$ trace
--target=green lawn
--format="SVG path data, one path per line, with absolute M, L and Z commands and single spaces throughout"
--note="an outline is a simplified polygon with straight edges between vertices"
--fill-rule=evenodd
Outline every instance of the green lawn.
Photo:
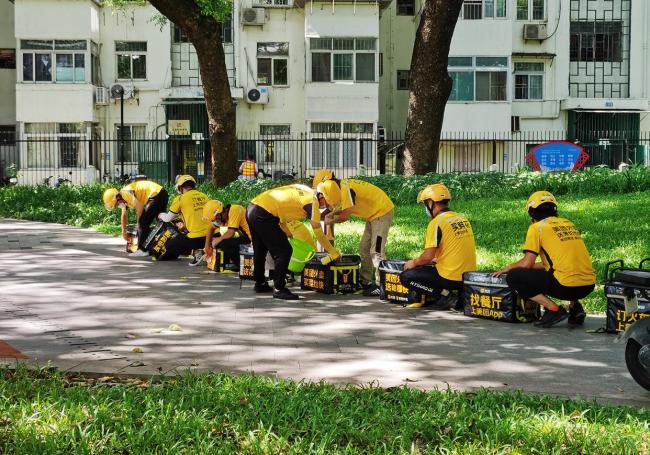
M 642 258 L 650 257 L 650 192 L 600 196 L 558 197 L 560 216 L 565 216 L 574 221 L 582 233 L 595 265 L 599 282 L 602 282 L 604 266 L 607 262 L 621 258 L 628 264 L 636 266 Z M 479 270 L 495 270 L 521 257 L 521 248 L 530 220 L 524 210 L 525 200 L 502 200 L 480 199 L 472 201 L 452 201 L 452 209 L 466 214 L 471 220 L 476 238 Z M 387 246 L 387 256 L 392 259 L 412 258 L 420 252 L 424 245 L 424 234 L 429 221 L 421 205 L 397 206 L 394 222 L 389 235 Z M 363 229 L 363 222 L 353 221 L 336 227 L 338 245 L 344 252 L 351 253 L 356 252 Z M 606 303 L 602 293 L 602 285 L 585 300 L 585 307 L 592 312 L 605 312 Z
M 143 454 L 147 453 L 192 454 L 214 453 L 273 454 L 339 453 L 416 454 L 433 453 L 456 454 L 648 454 L 650 447 L 650 412 L 645 409 L 603 406 L 594 403 L 512 393 L 435 391 L 425 392 L 403 387 L 390 389 L 346 387 L 275 380 L 247 375 L 235 377 L 219 374 L 196 376 L 188 375 L 156 382 L 108 379 L 90 381 L 45 370 L 32 372 L 20 369 L 15 373 L 0 369 L 0 453 L 33 454 Z

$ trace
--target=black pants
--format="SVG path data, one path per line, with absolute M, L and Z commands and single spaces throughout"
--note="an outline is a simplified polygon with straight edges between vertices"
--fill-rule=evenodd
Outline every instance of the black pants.
M 190 238 L 183 234 L 180 234 L 169 240 L 166 245 L 167 250 L 167 254 L 171 256 L 190 255 L 192 250 L 201 249 L 204 249 L 206 236 Z
M 224 254 L 224 263 L 227 264 L 231 262 L 239 268 L 240 262 L 240 254 L 239 256 L 240 245 L 250 244 L 251 240 L 245 235 L 242 235 L 238 237 L 233 237 L 220 241 L 216 248 L 220 249 Z
M 168 194 L 165 189 L 161 189 L 161 191 L 155 196 L 149 199 L 145 205 L 142 213 L 138 221 L 137 227 L 138 241 L 138 246 L 140 250 L 145 250 L 144 244 L 151 231 L 151 224 L 156 220 L 158 215 L 166 210 L 168 201 Z
M 460 290 L 462 287 L 462 281 L 451 281 L 440 276 L 435 266 L 421 266 L 405 271 L 400 274 L 400 283 L 411 291 L 417 291 L 430 296 L 438 297 L 443 289 L 452 290 Z
M 554 276 L 552 272 L 540 269 L 536 269 L 516 268 L 507 273 L 506 280 L 509 286 L 514 289 L 524 298 L 529 298 L 541 294 L 562 300 L 570 301 L 582 299 L 590 294 L 594 289 L 595 285 L 580 286 L 570 287 L 561 285 Z
M 254 204 L 249 204 L 247 211 L 247 219 L 252 235 L 252 241 L 254 252 L 254 279 L 257 284 L 261 284 L 265 282 L 265 265 L 267 253 L 269 251 L 275 263 L 273 280 L 275 289 L 280 290 L 286 288 L 286 276 L 290 259 L 292 254 L 292 249 L 287 237 L 280 227 L 279 222 L 279 218 L 275 217 L 264 209 Z

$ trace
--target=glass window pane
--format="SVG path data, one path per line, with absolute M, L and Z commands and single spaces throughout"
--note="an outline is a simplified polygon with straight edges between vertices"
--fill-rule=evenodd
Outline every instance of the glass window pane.
M 517 0 L 517 20 L 527 20 L 528 18 L 528 1 L 530 0 Z
M 494 17 L 494 0 L 484 0 L 484 17 Z
M 137 54 L 132 56 L 133 66 L 133 79 L 146 79 L 146 55 L 141 55 Z
M 74 54 L 74 63 L 75 69 L 74 74 L 74 78 L 76 82 L 85 82 L 85 54 Z
M 23 53 L 23 81 L 34 81 L 33 68 L 33 53 Z
M 273 59 L 273 85 L 284 86 L 288 85 L 288 59 Z
M 147 42 L 135 42 L 119 41 L 115 41 L 115 50 L 119 52 L 147 52 Z
M 335 140 L 329 140 L 324 142 L 326 146 L 325 153 L 325 166 L 329 168 L 335 168 L 339 166 L 339 142 L 341 141 Z
M 342 140 L 343 150 L 343 167 L 355 167 L 356 169 L 357 163 L 357 140 Z
M 87 41 L 83 40 L 56 40 L 53 47 L 57 50 L 87 50 Z
M 528 98 L 528 75 L 515 75 L 515 99 L 520 100 L 524 100 Z
M 271 76 L 271 58 L 257 58 L 257 84 L 262 85 L 269 85 L 272 83 Z
M 368 81 L 375 82 L 375 54 L 369 53 L 356 53 L 356 81 Z
M 449 57 L 448 60 L 448 66 L 451 67 L 471 67 L 473 66 L 472 57 Z
M 117 60 L 118 76 L 117 74 L 118 79 L 131 79 L 131 62 L 130 55 L 126 54 L 122 54 L 117 56 Z
M 353 62 L 353 54 L 334 54 L 334 75 L 333 80 L 352 80 L 353 78 L 352 70 Z
M 359 142 L 361 147 L 361 153 L 360 153 L 362 161 L 360 164 L 366 165 L 366 168 L 373 168 L 375 164 L 374 155 L 375 157 L 375 142 L 370 140 L 363 140 Z
M 542 20 L 545 18 L 544 9 L 544 1 L 546 0 L 532 0 L 532 19 L 535 20 Z
M 474 73 L 466 71 L 467 72 L 450 72 L 449 74 L 453 81 L 452 91 L 449 100 L 452 101 L 474 101 Z
M 40 54 L 36 53 L 34 59 L 35 57 L 35 81 L 52 81 L 52 59 L 51 54 Z
M 373 130 L 373 123 L 343 123 L 343 132 L 347 134 L 349 133 L 362 134 L 372 134 Z
M 313 52 L 312 55 L 312 81 L 317 82 L 330 82 L 331 78 L 331 53 L 321 53 Z
M 331 50 L 332 48 L 332 39 L 330 38 L 311 38 L 310 41 L 310 49 L 313 50 Z
M 354 39 L 352 38 L 334 38 L 333 41 L 333 49 L 336 50 L 353 50 L 354 48 Z
M 21 49 L 42 50 L 44 49 L 49 50 L 53 48 L 53 42 L 50 40 L 21 40 Z
M 496 0 L 496 17 L 502 18 L 506 17 L 506 0 Z
M 311 133 L 324 134 L 341 134 L 341 123 L 333 123 L 315 122 L 311 124 Z
M 321 140 L 311 140 L 311 167 L 319 168 L 323 167 L 324 157 L 324 145 L 325 141 Z
M 543 99 L 543 76 L 539 75 L 530 75 L 529 78 L 530 88 L 529 95 L 529 99 L 539 100 Z
M 73 69 L 73 54 L 56 54 L 56 80 L 63 82 L 70 82 L 74 80 Z
M 376 39 L 374 38 L 356 38 L 355 41 L 355 46 L 356 50 L 376 50 Z
M 507 72 L 476 72 L 476 101 L 501 101 L 506 100 L 506 86 Z
M 515 72 L 544 72 L 544 63 L 519 62 L 514 63 L 514 68 Z
M 290 125 L 260 125 L 260 135 L 267 136 L 286 136 L 290 135 Z
M 508 67 L 508 57 L 476 57 L 476 67 Z
M 257 56 L 289 56 L 289 42 L 262 42 L 257 44 Z

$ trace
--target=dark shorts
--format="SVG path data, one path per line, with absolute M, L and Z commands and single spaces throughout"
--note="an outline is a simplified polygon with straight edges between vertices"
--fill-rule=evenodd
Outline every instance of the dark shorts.
M 579 286 L 572 287 L 560 284 L 554 276 L 552 272 L 539 269 L 516 268 L 507 273 L 506 280 L 509 286 L 514 289 L 524 298 L 529 298 L 541 294 L 558 299 L 569 301 L 577 300 L 587 297 L 594 289 L 595 285 Z
M 418 291 L 431 296 L 438 296 L 443 289 L 452 290 L 460 290 L 462 287 L 462 281 L 452 281 L 440 276 L 435 266 L 419 266 L 401 273 L 400 278 L 401 284 L 410 290 Z

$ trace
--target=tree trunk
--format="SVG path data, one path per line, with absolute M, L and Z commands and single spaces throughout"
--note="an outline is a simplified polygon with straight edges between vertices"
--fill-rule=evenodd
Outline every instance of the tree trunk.
M 409 175 L 423 174 L 436 171 L 439 152 L 439 143 L 445 107 L 452 88 L 452 81 L 447 70 L 450 45 L 463 0 L 426 0 L 415 39 L 410 70 L 409 85 L 409 101 L 404 158 L 404 174 Z
M 216 18 L 203 15 L 195 0 L 150 0 L 150 3 L 166 17 L 185 32 L 196 49 L 200 70 L 209 124 L 209 137 L 211 146 L 212 182 L 215 186 L 224 186 L 236 179 L 237 175 L 236 124 L 235 106 L 232 101 L 221 37 L 220 25 Z

